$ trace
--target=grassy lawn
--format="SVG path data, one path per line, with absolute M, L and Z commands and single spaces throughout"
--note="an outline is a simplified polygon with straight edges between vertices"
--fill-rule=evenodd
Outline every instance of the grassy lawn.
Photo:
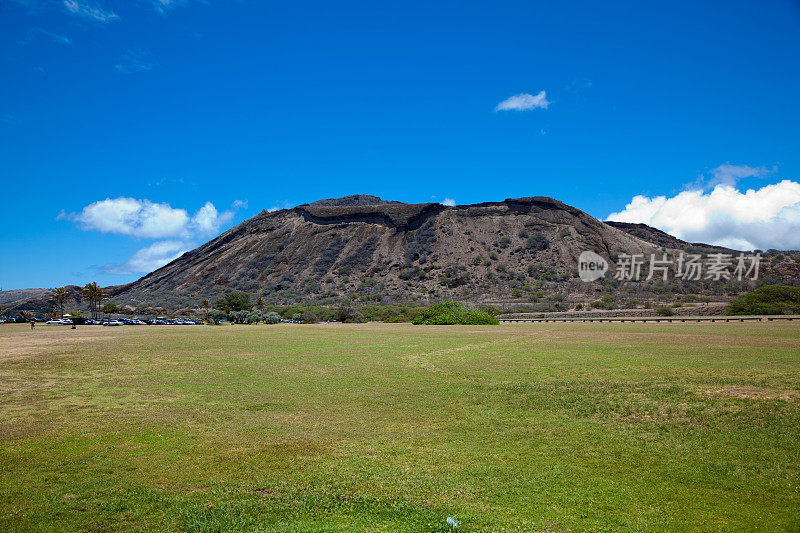
M 794 323 L 726 324 L 551 324 L 480 326 L 347 325 L 78 328 L 0 325 L 0 531 L 51 530 L 333 531 L 340 529 L 402 531 L 449 530 L 446 517 L 454 517 L 460 530 L 618 531 L 623 530 L 800 530 L 800 327 Z

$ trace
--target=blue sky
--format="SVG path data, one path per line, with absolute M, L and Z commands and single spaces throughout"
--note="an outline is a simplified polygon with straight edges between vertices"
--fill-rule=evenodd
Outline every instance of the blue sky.
M 797 2 L 493 2 L 381 1 L 305 2 L 154 0 L 0 0 L 0 176 L 3 182 L 0 243 L 0 289 L 100 282 L 104 285 L 133 281 L 157 264 L 264 210 L 359 192 L 410 202 L 454 200 L 458 204 L 537 195 L 553 196 L 597 217 L 649 222 L 680 236 L 754 247 L 800 247 L 800 12 Z

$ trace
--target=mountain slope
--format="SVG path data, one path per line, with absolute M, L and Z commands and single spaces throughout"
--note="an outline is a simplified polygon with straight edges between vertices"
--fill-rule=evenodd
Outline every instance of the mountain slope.
M 198 304 L 201 299 L 213 300 L 228 291 L 239 290 L 260 295 L 268 304 L 345 299 L 380 302 L 402 302 L 449 298 L 481 301 L 508 297 L 538 282 L 568 284 L 575 291 L 594 291 L 575 277 L 577 256 L 584 250 L 592 250 L 610 259 L 621 253 L 659 253 L 661 243 L 652 243 L 600 221 L 579 210 L 551 198 L 535 197 L 450 207 L 439 204 L 410 204 L 384 201 L 376 197 L 356 196 L 320 201 L 273 213 L 263 212 L 130 285 L 114 288 L 115 300 L 135 306 L 173 307 Z
M 449 207 L 437 203 L 415 204 L 387 201 L 374 196 L 357 195 L 319 201 L 271 213 L 264 211 L 133 283 L 106 288 L 106 295 L 132 312 L 189 311 L 232 291 L 246 291 L 267 304 L 311 303 L 337 305 L 347 302 L 422 304 L 444 299 L 500 304 L 539 303 L 540 307 L 554 310 L 612 295 L 617 304 L 675 301 L 679 294 L 705 294 L 723 300 L 756 286 L 753 282 L 646 280 L 636 283 L 615 281 L 609 273 L 601 280 L 586 284 L 577 277 L 577 260 L 582 251 L 594 251 L 610 262 L 612 274 L 619 254 L 661 254 L 734 252 L 720 247 L 688 243 L 643 224 L 604 223 L 577 209 L 545 196 Z M 767 252 L 761 266 L 759 283 L 799 283 L 800 259 L 796 253 Z M 4 309 L 12 314 L 24 308 L 42 312 L 53 306 L 44 292 L 24 292 L 6 297 Z M 76 306 L 81 307 L 80 293 L 75 286 L 69 293 Z

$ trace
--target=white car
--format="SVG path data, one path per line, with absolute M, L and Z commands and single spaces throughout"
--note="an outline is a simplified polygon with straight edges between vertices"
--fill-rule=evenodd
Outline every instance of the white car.
M 107 326 L 121 326 L 125 325 L 120 321 L 116 320 L 113 320 L 106 322 L 102 325 Z
M 70 325 L 72 324 L 72 320 L 68 319 L 56 319 L 52 320 L 48 320 L 45 324 L 52 325 Z

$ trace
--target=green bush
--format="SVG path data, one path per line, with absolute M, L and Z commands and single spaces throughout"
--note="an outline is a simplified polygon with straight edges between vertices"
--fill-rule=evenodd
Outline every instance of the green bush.
M 671 307 L 667 306 L 661 306 L 656 309 L 656 315 L 661 316 L 670 316 L 674 315 L 674 312 Z
M 359 323 L 365 321 L 363 314 L 354 308 L 345 306 L 337 310 L 335 317 L 337 321 L 344 323 Z
M 800 287 L 771 285 L 761 287 L 751 292 L 738 297 L 727 307 L 730 315 L 767 315 L 800 314 Z
M 488 313 L 471 308 L 462 303 L 456 302 L 445 302 L 433 305 L 422 311 L 411 323 L 418 325 L 422 324 L 429 325 L 494 325 L 499 324 L 499 321 Z
M 526 245 L 528 249 L 534 252 L 548 249 L 549 243 L 547 239 L 542 232 L 538 231 L 526 240 Z
M 614 296 L 610 294 L 605 294 L 601 299 L 591 303 L 591 307 L 598 309 L 612 310 L 616 308 L 616 302 Z
M 233 292 L 227 294 L 215 302 L 214 306 L 216 309 L 228 312 L 235 311 L 248 311 L 252 310 L 251 295 L 243 292 Z
M 483 312 L 488 314 L 494 317 L 495 316 L 500 314 L 503 312 L 501 308 L 494 306 L 487 305 L 483 305 L 478 308 L 478 309 Z
M 266 313 L 262 317 L 262 321 L 266 324 L 277 324 L 281 322 L 281 315 L 271 311 Z
M 317 314 L 312 311 L 304 311 L 298 314 L 300 315 L 299 319 L 302 323 L 306 324 L 319 322 L 319 318 Z

